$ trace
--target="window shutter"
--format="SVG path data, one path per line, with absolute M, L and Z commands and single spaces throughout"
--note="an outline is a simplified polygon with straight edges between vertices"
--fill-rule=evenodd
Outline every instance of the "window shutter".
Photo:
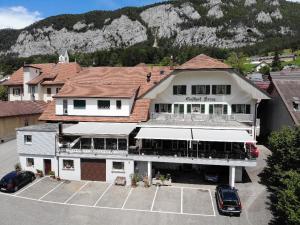
M 226 114 L 224 115 L 228 114 L 228 106 L 227 105 L 223 105 L 223 114 Z
M 246 114 L 250 114 L 251 113 L 251 109 L 250 104 L 247 104 L 246 107 Z
M 173 95 L 177 95 L 177 86 L 173 86 Z
M 196 85 L 192 85 L 192 95 L 196 95 Z
M 232 113 L 236 113 L 236 105 L 234 103 L 232 106 Z
M 182 93 L 180 94 L 186 95 L 186 86 L 184 85 L 182 85 Z
M 158 113 L 159 113 L 159 104 L 155 104 L 155 112 Z
M 213 114 L 213 105 L 211 103 L 209 106 L 209 114 Z
M 210 85 L 206 85 L 206 94 L 209 95 L 210 93 Z
M 216 85 L 212 85 L 212 94 L 214 94 L 215 96 L 216 92 Z
M 231 93 L 231 85 L 227 85 L 226 88 L 226 94 L 230 95 Z

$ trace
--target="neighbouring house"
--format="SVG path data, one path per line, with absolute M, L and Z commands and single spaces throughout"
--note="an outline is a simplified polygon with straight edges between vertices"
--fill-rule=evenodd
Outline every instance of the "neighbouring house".
M 260 73 L 254 72 L 255 73 L 251 73 L 246 76 L 247 80 L 248 79 L 258 87 L 263 90 L 266 91 L 268 91 L 270 87 L 271 82 L 268 75 L 264 75 Z
M 52 63 L 47 63 L 43 64 L 35 64 L 25 65 L 12 74 L 9 80 L 1 84 L 8 87 L 8 97 L 9 101 L 26 101 L 30 100 L 31 101 L 36 100 L 51 101 L 53 96 L 57 94 L 66 81 L 72 77 L 77 75 L 82 69 L 79 64 L 75 63 L 60 63 L 56 64 Z
M 283 127 L 288 126 L 295 126 L 300 125 L 300 69 L 296 69 L 294 70 L 283 70 L 279 72 L 271 72 L 271 78 L 272 82 L 269 92 L 272 97 L 272 99 L 261 104 L 259 112 L 262 122 L 261 127 L 262 125 L 261 134 L 266 137 L 270 132 L 279 130 Z
M 231 186 L 242 180 L 243 168 L 256 166 L 256 159 L 249 148 L 250 142 L 255 144 L 259 126 L 257 116 L 257 105 L 263 99 L 271 99 L 268 95 L 227 65 L 217 60 L 204 55 L 200 55 L 175 68 L 163 67 L 94 67 L 85 69 L 68 80 L 41 116 L 40 120 L 45 121 L 47 125 L 37 125 L 18 129 L 17 134 L 18 150 L 22 167 L 34 171 L 39 168 L 45 172 L 54 171 L 56 175 L 64 179 L 81 180 L 96 180 L 110 182 L 114 182 L 117 177 L 124 177 L 129 185 L 131 184 L 131 175 L 135 173 L 148 178 L 151 183 L 153 177 L 159 172 L 164 173 L 177 174 L 177 179 L 185 179 L 185 171 L 189 170 L 189 175 L 196 174 L 207 166 L 222 167 L 229 177 L 228 182 Z M 47 144 L 39 144 L 42 140 L 46 140 Z
M 3 142 L 12 139 L 16 137 L 16 133 L 15 129 L 17 128 L 41 123 L 42 122 L 38 120 L 41 115 L 47 104 L 42 101 L 16 101 L 12 102 L 0 101 L 0 141 Z
M 251 57 L 250 59 L 250 63 L 254 65 L 258 65 L 263 62 L 267 64 L 271 64 L 273 62 L 274 56 L 254 56 L 256 57 Z M 296 55 L 294 54 L 289 54 L 287 55 L 279 55 L 279 57 L 280 61 L 285 62 L 295 61 L 296 57 Z
M 259 72 L 261 68 L 265 67 L 269 67 L 270 69 L 270 65 L 267 63 L 263 61 L 261 62 L 260 63 L 256 65 L 254 70 L 257 72 Z

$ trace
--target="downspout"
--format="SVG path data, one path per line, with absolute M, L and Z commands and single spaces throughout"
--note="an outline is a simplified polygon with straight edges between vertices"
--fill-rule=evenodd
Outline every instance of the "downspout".
M 255 105 L 254 119 L 253 122 L 254 120 L 253 125 L 254 129 L 253 130 L 254 140 L 256 140 L 256 132 L 257 118 L 257 110 L 259 102 L 256 102 Z

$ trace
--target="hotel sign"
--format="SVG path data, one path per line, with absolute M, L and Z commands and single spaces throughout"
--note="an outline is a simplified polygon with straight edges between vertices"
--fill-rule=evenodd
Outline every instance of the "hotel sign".
M 206 97 L 186 97 L 186 101 L 195 102 L 215 102 L 216 100 L 216 98 L 213 98 L 205 96 Z

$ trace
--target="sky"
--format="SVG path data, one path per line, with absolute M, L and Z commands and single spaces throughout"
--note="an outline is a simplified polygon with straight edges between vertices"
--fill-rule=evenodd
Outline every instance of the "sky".
M 75 14 L 82 13 L 94 10 L 112 10 L 128 6 L 140 6 L 147 5 L 153 3 L 163 1 L 161 0 L 0 0 L 0 29 L 7 28 L 11 28 L 20 29 L 25 27 L 37 21 L 50 16 L 62 14 L 69 13 Z M 300 0 L 290 0 L 292 1 L 296 1 L 300 2 Z

